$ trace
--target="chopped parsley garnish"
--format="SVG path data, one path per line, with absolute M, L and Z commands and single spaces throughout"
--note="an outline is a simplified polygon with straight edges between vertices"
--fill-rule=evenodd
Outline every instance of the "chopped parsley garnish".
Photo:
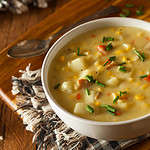
M 141 78 L 145 78 L 149 75 L 143 75 L 141 76 L 139 77 Z
M 102 107 L 106 109 L 107 111 L 108 112 L 112 114 L 113 115 L 117 115 L 115 114 L 116 110 L 116 109 L 110 105 L 104 104 L 103 104 L 99 107 Z
M 143 15 L 144 13 L 144 12 L 140 10 L 136 10 L 136 15 L 139 16 Z
M 95 83 L 100 86 L 102 87 L 106 87 L 105 86 L 104 84 L 99 82 L 100 81 L 95 80 L 97 81 Z
M 77 48 L 77 56 L 86 56 L 84 54 L 80 54 L 80 48 Z
M 114 105 L 119 99 L 119 96 L 116 96 L 113 101 Z
M 103 87 L 105 87 L 105 84 L 102 83 L 97 80 L 94 79 L 93 76 L 88 75 L 84 77 L 91 83 L 95 83 L 100 86 Z M 87 90 L 87 89 L 86 88 L 86 90 Z
M 130 8 L 134 7 L 134 4 L 126 4 L 125 6 L 128 8 Z
M 120 91 L 120 96 L 125 95 L 123 94 L 127 94 L 127 91 Z
M 113 49 L 112 43 L 109 43 L 106 47 L 107 52 L 108 51 L 112 49 Z
M 127 71 L 125 66 L 119 66 L 119 71 L 124 72 L 126 72 Z
M 103 37 L 102 43 L 103 41 L 103 43 L 106 42 L 110 41 L 114 41 L 114 38 L 112 37 Z
M 122 9 L 122 13 L 120 13 L 120 16 L 123 17 L 128 17 L 130 14 L 130 10 L 126 9 Z
M 143 5 L 139 7 L 140 8 L 136 10 L 136 15 L 139 16 L 143 15 L 144 13 L 143 8 L 144 10 L 144 6 Z
M 94 109 L 89 105 L 87 105 L 86 108 L 87 111 L 91 113 L 94 113 Z
M 120 91 L 120 95 L 115 97 L 113 100 L 114 105 L 119 99 L 119 98 L 125 94 L 127 94 L 127 91 Z
M 56 86 L 55 84 L 54 89 L 58 89 L 60 85 L 60 83 L 56 84 Z
M 117 65 L 121 66 L 125 64 L 127 63 L 125 62 L 123 62 Z
M 86 88 L 85 91 L 87 95 L 90 95 L 90 92 L 88 88 Z
M 110 56 L 108 60 L 107 58 L 107 60 L 104 64 L 103 66 L 105 66 L 111 62 L 116 60 L 116 56 L 112 56 L 111 58 Z
M 90 82 L 95 82 L 94 78 L 92 77 L 94 76 L 86 75 L 85 78 Z
M 135 49 L 134 52 L 144 63 L 145 57 L 144 53 L 140 53 L 139 51 Z

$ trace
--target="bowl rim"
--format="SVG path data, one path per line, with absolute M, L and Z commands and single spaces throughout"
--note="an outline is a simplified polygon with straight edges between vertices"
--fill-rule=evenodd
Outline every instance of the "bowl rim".
M 132 119 L 123 121 L 112 122 L 96 121 L 90 120 L 83 118 L 82 118 L 71 113 L 65 109 L 58 103 L 56 101 L 53 97 L 48 87 L 47 82 L 47 77 L 45 80 L 44 75 L 45 77 L 44 73 L 46 68 L 45 67 L 47 63 L 47 61 L 53 51 L 53 50 L 57 44 L 61 42 L 61 40 L 67 36 L 69 34 L 78 28 L 79 28 L 88 24 L 105 20 L 105 21 L 110 20 L 115 20 L 113 21 L 119 20 L 123 20 L 135 22 L 140 22 L 144 24 L 148 24 L 150 27 L 150 23 L 149 22 L 138 19 L 127 17 L 128 18 L 116 17 L 108 17 L 106 18 L 96 19 L 82 24 L 70 30 L 63 35 L 58 39 L 55 42 L 50 48 L 45 57 L 42 65 L 41 74 L 42 88 L 43 86 L 44 91 L 49 103 L 51 103 L 58 109 L 58 111 L 69 117 L 70 117 L 75 120 L 83 122 L 87 124 L 95 125 L 108 126 L 124 125 L 129 124 L 135 123 L 148 118 L 150 117 L 150 113 L 137 118 Z M 49 102 L 49 98 L 52 101 L 50 102 Z M 56 111 L 54 110 L 53 110 L 54 112 Z

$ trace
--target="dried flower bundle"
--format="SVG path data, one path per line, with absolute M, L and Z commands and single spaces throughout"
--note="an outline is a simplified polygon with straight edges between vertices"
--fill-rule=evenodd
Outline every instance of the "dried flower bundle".
M 53 0 L 0 0 L 0 11 L 4 11 L 8 10 L 14 13 L 21 14 L 24 12 L 28 11 L 29 9 L 29 5 L 32 5 L 40 8 L 44 8 L 48 7 L 48 2 Z

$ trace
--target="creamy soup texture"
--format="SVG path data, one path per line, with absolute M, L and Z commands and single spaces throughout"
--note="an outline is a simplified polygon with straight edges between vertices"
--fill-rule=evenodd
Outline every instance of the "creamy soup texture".
M 83 34 L 75 38 L 64 47 L 56 56 L 53 60 L 49 69 L 48 81 L 49 83 L 49 88 L 53 96 L 62 107 L 73 114 L 88 119 L 98 121 L 121 121 L 136 118 L 144 115 L 150 113 L 150 33 L 141 29 L 133 27 L 108 27 L 110 28 L 97 29 Z

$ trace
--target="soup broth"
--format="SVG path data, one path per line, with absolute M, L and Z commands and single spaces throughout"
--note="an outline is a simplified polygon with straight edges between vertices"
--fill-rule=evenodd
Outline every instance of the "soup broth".
M 144 115 L 150 113 L 150 33 L 141 29 L 133 27 L 111 27 L 109 28 L 97 29 L 83 34 L 75 38 L 60 50 L 53 60 L 49 69 L 48 81 L 49 83 L 49 88 L 53 96 L 62 107 L 71 113 L 80 117 L 96 121 L 123 121 L 139 117 Z

